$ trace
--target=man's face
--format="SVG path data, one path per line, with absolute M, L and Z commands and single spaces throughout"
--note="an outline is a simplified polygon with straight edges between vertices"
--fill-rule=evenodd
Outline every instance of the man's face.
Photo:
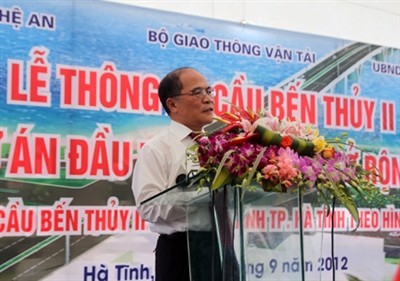
M 204 89 L 208 88 L 209 86 L 205 78 L 198 72 L 192 69 L 187 69 L 182 71 L 180 78 L 183 87 L 179 96 L 170 99 L 169 103 L 171 111 L 171 119 L 185 125 L 195 131 L 200 131 L 202 127 L 212 122 L 214 115 L 214 104 L 213 97 L 205 93 Z M 199 92 L 201 94 L 192 95 Z

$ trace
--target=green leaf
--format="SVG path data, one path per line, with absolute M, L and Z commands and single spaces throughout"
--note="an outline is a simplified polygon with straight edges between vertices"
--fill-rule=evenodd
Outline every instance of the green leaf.
M 359 215 L 357 207 L 354 202 L 352 198 L 346 188 L 347 187 L 341 188 L 339 188 L 338 185 L 334 184 L 332 188 L 330 190 L 333 195 L 347 208 L 356 223 L 356 230 L 358 227 L 360 222 L 359 221 Z
M 212 191 L 217 189 L 224 185 L 229 183 L 232 179 L 233 175 L 229 172 L 229 170 L 224 167 L 224 165 L 226 161 L 230 154 L 231 154 L 235 151 L 234 150 L 230 150 L 225 153 L 225 154 L 218 167 L 216 174 L 212 183 L 211 188 Z
M 267 148 L 268 147 L 264 147 L 259 154 L 256 159 L 251 170 L 251 171 L 248 176 L 246 180 L 242 181 L 244 182 L 243 185 L 242 184 L 244 190 L 247 190 L 248 187 L 254 177 L 255 173 L 257 172 L 257 168 Z M 243 190 L 242 197 L 243 197 L 245 192 Z
M 359 224 L 359 216 L 357 207 L 354 202 L 351 196 L 347 190 L 345 183 L 341 185 L 336 184 L 334 180 L 332 178 L 329 172 L 328 172 L 322 167 L 331 184 L 327 185 L 328 189 L 348 210 L 356 223 L 356 229 L 358 228 Z M 343 186 L 343 188 L 340 187 Z
M 331 214 L 330 213 L 330 205 L 322 189 L 317 185 L 316 188 L 318 192 L 321 196 L 322 199 L 327 207 L 327 215 Z

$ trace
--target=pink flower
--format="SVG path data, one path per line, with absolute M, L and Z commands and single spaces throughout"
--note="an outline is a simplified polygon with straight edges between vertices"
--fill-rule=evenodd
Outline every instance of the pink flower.
M 279 174 L 278 167 L 275 165 L 270 164 L 266 166 L 265 166 L 261 171 L 264 176 L 264 179 L 269 180 L 274 183 L 277 183 L 279 180 Z

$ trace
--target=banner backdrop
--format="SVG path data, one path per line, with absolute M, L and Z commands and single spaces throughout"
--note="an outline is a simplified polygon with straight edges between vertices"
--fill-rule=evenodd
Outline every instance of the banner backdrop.
M 0 280 L 154 280 L 154 263 L 153 252 L 157 235 L 148 231 L 147 226 L 137 214 L 130 184 L 136 153 L 147 139 L 170 122 L 158 101 L 157 90 L 160 79 L 170 70 L 183 66 L 191 66 L 199 70 L 216 90 L 215 107 L 217 114 L 231 110 L 232 104 L 257 110 L 266 109 L 280 118 L 293 118 L 318 126 L 322 134 L 332 137 L 347 132 L 353 141 L 348 150 L 366 167 L 377 166 L 383 175 L 375 183 L 391 198 L 399 199 L 400 177 L 400 112 L 400 50 L 364 43 L 238 24 L 97 1 L 16 1 L 2 0 L 0 10 Z M 332 270 L 337 271 L 336 280 L 347 280 L 352 276 L 364 280 L 394 280 L 400 257 L 400 212 L 398 200 L 377 201 L 357 198 L 361 224 L 357 230 L 347 211 L 339 206 L 336 211 L 343 218 L 334 223 L 337 267 L 333 269 L 329 254 L 329 239 L 324 239 L 319 259 L 306 255 L 306 261 L 312 262 L 306 273 L 307 280 L 329 280 Z M 293 280 L 292 273 L 298 271 L 298 255 L 260 244 L 258 239 L 280 229 L 280 224 L 258 223 L 261 214 L 262 222 L 270 222 L 276 212 L 261 207 L 247 213 L 248 242 L 255 244 L 248 257 L 248 280 Z M 306 225 L 308 245 L 320 244 L 318 237 L 331 227 L 321 220 L 326 216 L 321 203 L 307 202 L 304 210 L 313 219 Z M 289 216 L 278 216 L 283 224 L 291 223 Z

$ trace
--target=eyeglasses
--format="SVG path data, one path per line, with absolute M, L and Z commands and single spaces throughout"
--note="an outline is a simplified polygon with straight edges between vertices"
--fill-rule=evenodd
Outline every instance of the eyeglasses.
M 193 96 L 199 99 L 205 97 L 206 95 L 213 98 L 214 96 L 215 98 L 215 93 L 214 88 L 210 87 L 202 88 L 204 87 L 198 87 L 189 92 L 183 93 L 176 95 L 171 96 L 174 97 L 182 95 L 186 95 Z

